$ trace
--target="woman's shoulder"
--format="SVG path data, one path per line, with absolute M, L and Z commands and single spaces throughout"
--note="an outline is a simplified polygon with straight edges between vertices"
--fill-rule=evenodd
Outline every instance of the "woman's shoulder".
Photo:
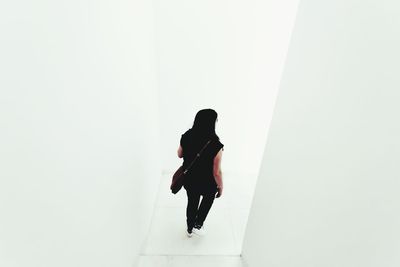
M 190 129 L 186 131 L 182 134 L 181 133 L 180 143 L 182 147 L 185 142 L 186 144 L 186 139 L 187 141 L 191 133 Z
M 213 142 L 216 149 L 218 152 L 222 147 L 222 151 L 224 146 L 224 145 L 219 138 L 215 138 L 213 141 L 215 142 Z
M 190 129 L 188 130 L 186 130 L 182 135 L 181 133 L 181 138 L 188 138 L 189 137 L 191 133 Z
M 189 129 L 185 131 L 181 136 L 187 136 L 191 134 L 191 129 Z

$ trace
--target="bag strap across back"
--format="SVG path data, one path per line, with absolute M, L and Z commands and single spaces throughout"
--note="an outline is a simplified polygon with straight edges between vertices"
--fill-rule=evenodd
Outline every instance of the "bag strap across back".
M 188 167 L 188 168 L 185 169 L 184 173 L 185 175 L 194 163 L 201 155 L 201 154 L 203 151 L 211 141 L 210 139 L 203 147 L 199 152 L 191 163 Z

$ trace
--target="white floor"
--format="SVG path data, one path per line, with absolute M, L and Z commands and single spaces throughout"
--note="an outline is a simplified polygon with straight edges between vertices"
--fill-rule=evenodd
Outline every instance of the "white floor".
M 190 239 L 186 235 L 186 212 L 187 198 L 185 189 L 180 190 L 175 196 L 169 189 L 172 173 L 165 173 L 161 180 L 154 214 L 150 231 L 140 257 L 139 267 L 149 267 L 153 266 L 162 267 L 171 267 L 188 266 L 188 262 L 192 267 L 208 265 L 222 267 L 227 266 L 231 267 L 242 266 L 240 254 L 245 228 L 254 190 L 257 174 L 224 173 L 224 192 L 221 198 L 215 199 L 210 211 L 204 223 L 207 235 L 203 236 L 193 235 Z

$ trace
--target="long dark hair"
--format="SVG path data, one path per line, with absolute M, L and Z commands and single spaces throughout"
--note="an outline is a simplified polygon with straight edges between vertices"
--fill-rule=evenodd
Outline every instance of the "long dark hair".
M 219 138 L 215 131 L 215 125 L 218 115 L 216 111 L 212 109 L 203 109 L 199 111 L 198 111 L 195 117 L 193 125 L 191 129 L 192 134 L 197 137 L 195 138 L 202 139 L 206 139 L 206 138 L 210 139 L 219 140 Z

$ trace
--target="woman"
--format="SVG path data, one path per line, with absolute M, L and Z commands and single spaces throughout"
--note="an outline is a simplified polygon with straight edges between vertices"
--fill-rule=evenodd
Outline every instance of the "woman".
M 212 109 L 204 109 L 197 112 L 192 128 L 181 135 L 180 144 L 178 151 L 178 157 L 184 159 L 183 166 L 187 168 L 199 152 L 210 139 L 211 141 L 203 151 L 187 173 L 183 186 L 187 193 L 188 201 L 186 211 L 187 234 L 190 238 L 193 233 L 200 235 L 204 235 L 204 228 L 203 224 L 215 198 L 219 198 L 222 194 L 223 186 L 221 166 L 222 153 L 224 145 L 219 141 L 219 138 L 215 132 L 215 126 L 217 119 L 217 113 Z M 199 207 L 200 196 L 203 196 L 202 200 Z

